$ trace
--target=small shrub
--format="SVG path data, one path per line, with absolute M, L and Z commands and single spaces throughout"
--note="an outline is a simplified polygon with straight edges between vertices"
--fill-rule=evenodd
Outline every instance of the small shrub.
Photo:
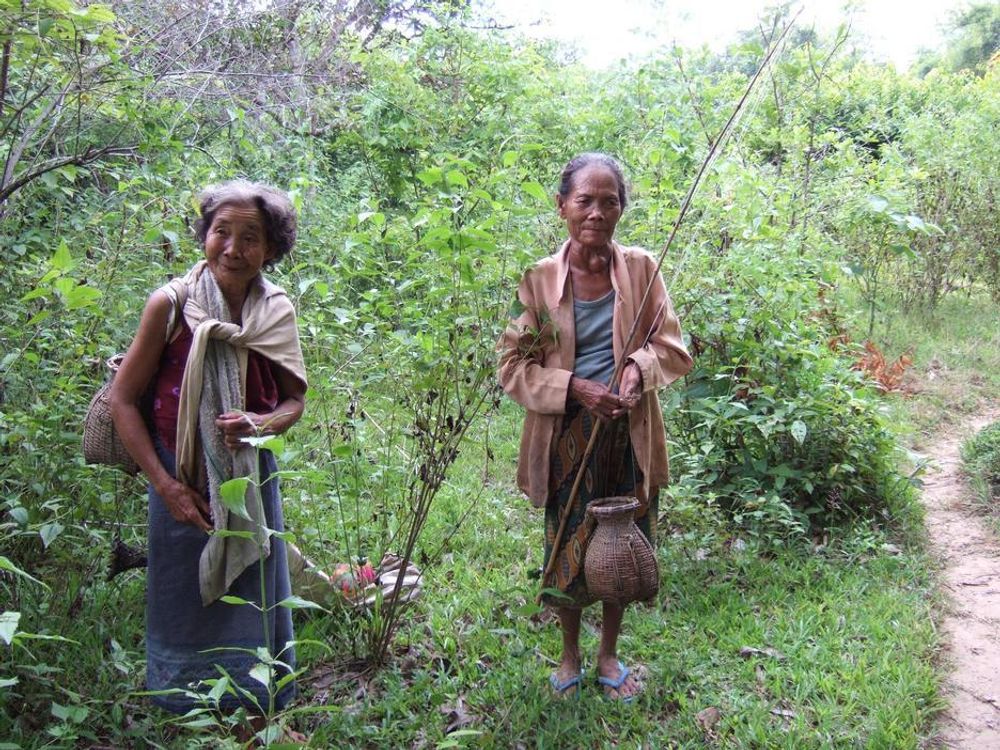
M 700 301 L 686 321 L 697 363 L 684 388 L 673 394 L 675 438 L 673 464 L 682 495 L 712 497 L 733 521 L 766 543 L 784 543 L 827 527 L 857 520 L 893 517 L 900 488 L 907 486 L 896 470 L 896 443 L 882 420 L 875 395 L 849 361 L 828 348 L 830 316 L 818 314 L 823 304 L 818 269 L 805 262 L 764 260 L 747 254 L 734 258 L 721 280 L 705 277 L 708 283 L 695 297 Z M 775 282 L 766 287 L 753 282 L 756 275 L 767 275 Z M 753 283 L 749 294 L 739 288 Z
M 961 456 L 965 464 L 966 470 L 971 476 L 984 502 L 991 505 L 1000 499 L 1000 422 L 995 422 L 964 443 L 961 449 Z

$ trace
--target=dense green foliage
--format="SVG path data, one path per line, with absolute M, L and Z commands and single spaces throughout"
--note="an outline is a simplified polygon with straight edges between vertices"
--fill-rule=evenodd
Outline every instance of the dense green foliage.
M 532 701 L 484 728 L 493 744 L 524 741 L 549 709 L 531 654 L 539 637 L 525 555 L 539 547 L 538 530 L 511 489 L 517 410 L 500 400 L 493 383 L 494 345 L 524 266 L 554 249 L 563 236 L 550 199 L 561 164 L 581 150 L 605 150 L 621 157 L 632 180 L 633 202 L 619 226 L 619 241 L 659 250 L 690 182 L 764 49 L 751 41 L 722 56 L 683 52 L 600 75 L 562 62 L 558 50 L 463 27 L 452 3 L 363 4 L 341 16 L 323 2 L 261 4 L 260 12 L 178 3 L 78 7 L 68 0 L 0 3 L 0 151 L 7 158 L 0 184 L 0 331 L 0 591 L 0 735 L 25 746 L 174 741 L 142 699 L 142 576 L 100 581 L 107 547 L 113 536 L 143 542 L 143 485 L 81 462 L 79 423 L 108 356 L 127 346 L 148 292 L 200 257 L 189 227 L 198 191 L 210 182 L 245 175 L 287 188 L 300 211 L 300 243 L 273 275 L 295 301 L 311 383 L 305 419 L 290 433 L 283 459 L 287 513 L 299 543 L 322 564 L 409 547 L 428 574 L 428 595 L 396 640 L 413 648 L 392 666 L 391 629 L 377 617 L 312 618 L 302 628 L 337 655 L 391 661 L 376 688 L 382 699 L 354 712 L 328 707 L 318 730 L 328 741 L 402 745 L 449 741 L 435 714 L 476 687 L 473 709 L 508 703 L 529 682 Z M 887 530 L 912 530 L 913 491 L 879 396 L 854 369 L 854 336 L 910 347 L 894 312 L 931 315 L 960 303 L 995 321 L 1000 295 L 1000 236 L 995 216 L 1000 163 L 994 158 L 1000 96 L 996 69 L 915 77 L 842 57 L 843 37 L 825 40 L 810 32 L 784 49 L 710 173 L 663 266 L 696 363 L 696 371 L 664 395 L 675 479 L 663 512 L 677 544 L 662 553 L 673 608 L 642 624 L 630 647 L 678 632 L 701 633 L 705 642 L 677 655 L 638 654 L 675 681 L 649 699 L 662 713 L 631 717 L 624 738 L 697 744 L 693 713 L 708 705 L 755 712 L 747 728 L 727 719 L 715 732 L 748 745 L 783 729 L 789 748 L 834 743 L 906 746 L 922 733 L 935 702 L 921 556 L 887 560 L 879 551 Z M 763 680 L 747 672 L 727 684 L 737 640 L 786 650 L 791 661 Z M 831 637 L 816 647 L 857 694 L 811 672 L 810 621 Z M 905 714 L 844 708 L 877 702 L 891 682 Z M 831 533 L 849 539 L 828 558 L 809 557 L 813 541 Z M 313 678 L 306 696 L 319 705 L 348 695 Z M 884 640 L 893 626 L 915 644 L 904 661 Z M 596 709 L 585 722 L 591 745 L 609 740 Z M 768 632 L 746 634 L 747 613 L 768 610 Z M 885 613 L 849 633 L 854 608 Z M 556 722 L 538 734 L 560 744 L 567 727 Z M 750 540 L 747 557 L 727 556 L 733 538 Z M 305 646 L 307 669 L 330 656 Z M 764 708 L 814 705 L 793 717 Z M 719 564 L 696 565 L 707 548 Z M 520 665 L 493 663 L 500 652 Z
M 1000 53 L 1000 7 L 994 2 L 974 2 L 952 12 L 948 27 L 948 40 L 943 50 L 925 50 L 915 67 L 923 74 L 937 66 L 951 71 L 966 70 L 981 72 L 990 64 L 996 62 Z
M 981 431 L 963 444 L 961 454 L 967 470 L 972 477 L 978 488 L 982 500 L 991 511 L 1000 499 L 1000 423 L 994 423 Z

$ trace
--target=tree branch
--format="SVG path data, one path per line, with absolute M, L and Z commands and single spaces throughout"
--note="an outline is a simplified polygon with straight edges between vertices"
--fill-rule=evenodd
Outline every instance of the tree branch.
M 0 205 L 18 190 L 44 174 L 67 165 L 84 166 L 104 158 L 121 156 L 125 157 L 138 155 L 138 146 L 108 146 L 97 148 L 89 145 L 83 152 L 49 160 L 20 175 L 14 180 L 0 187 Z

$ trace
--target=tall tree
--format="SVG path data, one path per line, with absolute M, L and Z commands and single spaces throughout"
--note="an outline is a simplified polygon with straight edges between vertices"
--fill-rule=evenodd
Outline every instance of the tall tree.
M 975 3 L 961 10 L 954 12 L 946 28 L 947 40 L 945 47 L 939 51 L 924 50 L 915 66 L 918 73 L 923 76 L 933 68 L 942 68 L 950 71 L 969 70 L 983 72 L 989 63 L 1000 51 L 1000 2 Z

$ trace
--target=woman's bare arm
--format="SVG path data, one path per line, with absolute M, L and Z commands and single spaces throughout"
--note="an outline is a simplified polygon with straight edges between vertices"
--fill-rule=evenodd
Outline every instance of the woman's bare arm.
M 157 371 L 165 345 L 167 321 L 173 303 L 164 293 L 157 291 L 150 296 L 144 309 L 136 335 L 113 382 L 110 401 L 114 423 L 123 443 L 165 503 L 173 518 L 180 522 L 193 524 L 207 531 L 211 529 L 209 505 L 202 495 L 170 476 L 158 457 L 139 405 Z

